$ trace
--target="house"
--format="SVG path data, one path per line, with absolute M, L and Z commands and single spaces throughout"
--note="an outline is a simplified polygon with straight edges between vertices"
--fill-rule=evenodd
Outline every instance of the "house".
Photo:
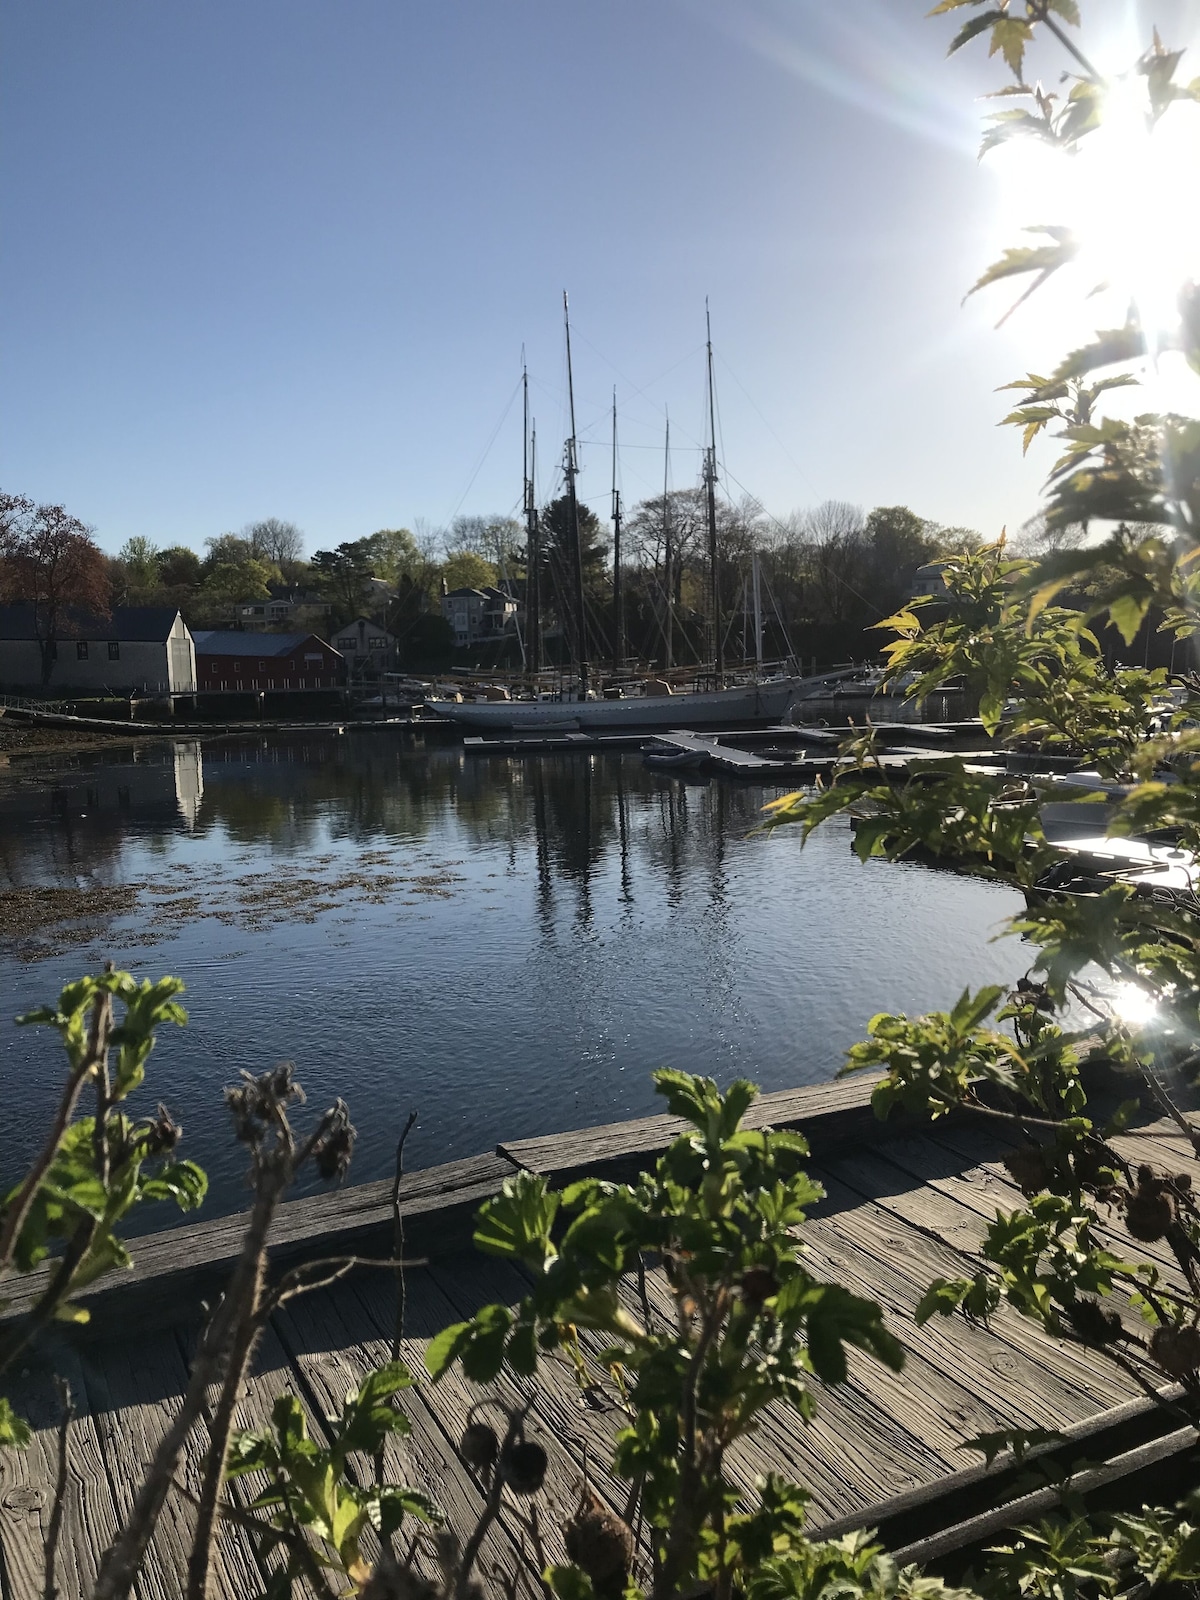
M 925 595 L 939 597 L 945 594 L 944 573 L 948 563 L 943 560 L 936 560 L 920 566 L 916 571 L 910 599 Z
M 272 592 L 268 598 L 238 602 L 234 609 L 240 626 L 259 627 L 282 625 L 292 622 L 316 623 L 318 619 L 328 616 L 332 608 L 329 603 L 314 595 L 294 590 Z
M 274 692 L 324 690 L 342 687 L 346 678 L 345 660 L 336 649 L 312 633 L 275 633 L 213 630 L 195 633 L 197 684 L 200 693 Z
M 456 648 L 496 639 L 516 629 L 518 602 L 510 593 L 493 586 L 482 589 L 465 587 L 450 591 L 442 596 L 442 613 L 454 630 Z
M 116 606 L 106 618 L 71 608 L 61 614 L 56 638 L 50 645 L 52 655 L 50 677 L 44 681 L 42 641 L 45 629 L 39 630 L 32 604 L 0 605 L 0 691 L 107 695 L 137 693 L 144 695 L 188 695 L 196 690 L 196 655 L 193 638 L 177 608 Z
M 395 663 L 396 637 L 380 624 L 361 616 L 336 631 L 331 641 L 345 660 L 351 678 L 360 678 L 366 675 L 379 675 L 391 669 Z

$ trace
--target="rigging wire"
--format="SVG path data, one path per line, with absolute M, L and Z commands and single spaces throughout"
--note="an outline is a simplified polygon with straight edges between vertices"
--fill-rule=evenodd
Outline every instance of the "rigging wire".
M 494 428 L 482 453 L 478 460 L 463 492 L 445 524 L 447 529 L 460 510 L 483 467 L 521 389 L 521 379 L 518 378 L 500 417 Z

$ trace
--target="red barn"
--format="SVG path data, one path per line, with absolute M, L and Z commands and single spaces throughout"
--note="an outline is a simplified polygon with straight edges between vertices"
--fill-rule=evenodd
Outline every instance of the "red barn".
M 200 631 L 193 634 L 196 652 L 196 677 L 198 692 L 272 692 L 342 688 L 347 670 L 342 654 L 314 634 L 223 631 Z

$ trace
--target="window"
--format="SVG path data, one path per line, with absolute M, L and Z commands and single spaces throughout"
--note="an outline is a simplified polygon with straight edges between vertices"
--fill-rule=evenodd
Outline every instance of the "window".
M 233 672 L 241 672 L 241 662 L 236 660 L 233 663 Z
M 258 663 L 258 671 L 261 673 L 266 671 L 266 666 L 265 662 L 260 660 Z
M 77 644 L 77 659 L 82 661 L 88 659 L 88 643 L 85 641 L 79 641 Z
M 108 658 L 111 662 L 120 660 L 120 647 L 119 642 L 109 641 L 107 647 Z
M 353 651 L 356 647 L 356 639 L 352 637 L 339 638 L 338 645 L 338 649 Z
M 373 650 L 387 648 L 387 638 L 378 636 L 370 636 L 368 642 L 369 648 Z

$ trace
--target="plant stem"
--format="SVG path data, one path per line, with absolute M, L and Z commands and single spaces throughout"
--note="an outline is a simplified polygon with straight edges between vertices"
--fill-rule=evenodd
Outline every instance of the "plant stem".
M 74 1112 L 85 1080 L 105 1056 L 112 1015 L 111 997 L 105 993 L 96 998 L 87 1052 L 71 1074 L 56 1113 L 46 1142 L 5 1214 L 0 1229 L 0 1277 L 6 1275 L 11 1269 L 20 1234 L 38 1192 L 51 1166 Z
M 67 1452 L 69 1428 L 75 1414 L 69 1384 L 61 1376 L 56 1376 L 55 1382 L 59 1395 L 62 1411 L 58 1434 L 57 1467 L 54 1500 L 45 1543 L 43 1600 L 57 1600 L 58 1590 L 55 1575 L 56 1557 L 63 1519 L 67 1486 Z
M 125 1600 L 140 1567 L 161 1512 L 185 1442 L 202 1411 L 208 1385 L 216 1379 L 224 1357 L 237 1330 L 236 1318 L 247 1300 L 248 1286 L 259 1270 L 275 1202 L 258 1195 L 228 1291 L 206 1329 L 179 1412 L 148 1467 L 129 1519 L 103 1557 L 92 1600 Z
M 257 1169 L 258 1188 L 251 1228 L 257 1223 L 258 1244 L 243 1285 L 233 1320 L 232 1343 L 217 1408 L 210 1429 L 210 1443 L 199 1500 L 197 1526 L 188 1565 L 187 1600 L 208 1600 L 220 1494 L 224 1481 L 235 1412 L 249 1359 L 260 1333 L 267 1236 L 277 1203 L 291 1175 L 290 1164 L 285 1157 L 269 1159 Z

